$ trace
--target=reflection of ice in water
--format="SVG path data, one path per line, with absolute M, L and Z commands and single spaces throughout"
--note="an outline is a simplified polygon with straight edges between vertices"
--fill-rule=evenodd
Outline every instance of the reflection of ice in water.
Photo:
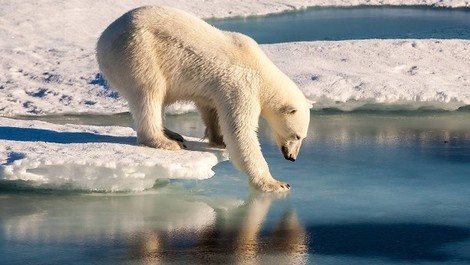
M 45 243 L 90 240 L 100 240 L 117 237 L 135 232 L 150 227 L 162 230 L 173 231 L 180 229 L 197 230 L 212 224 L 215 218 L 214 208 L 209 207 L 206 203 L 198 201 L 188 201 L 183 198 L 157 193 L 150 193 L 146 194 L 122 195 L 69 195 L 56 197 L 40 196 L 31 202 L 30 198 L 21 196 L 3 199 L 1 203 L 15 205 L 14 213 L 19 215 L 12 217 L 5 217 L 5 236 L 13 240 L 30 241 L 36 241 Z M 56 229 L 58 224 L 62 229 Z

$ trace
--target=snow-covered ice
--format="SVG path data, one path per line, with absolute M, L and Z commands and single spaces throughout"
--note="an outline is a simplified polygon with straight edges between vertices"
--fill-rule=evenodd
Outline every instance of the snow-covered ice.
M 303 9 L 316 6 L 399 5 L 423 5 L 441 7 L 470 7 L 470 2 L 455 0 L 396 0 L 316 1 L 300 0 L 275 2 L 266 0 L 248 1 L 211 0 L 201 1 L 178 0 L 170 2 L 159 0 L 152 1 L 132 0 L 115 1 L 47 0 L 33 2 L 12 0 L 2 2 L 0 12 L 0 117 L 0 153 L 0 179 L 31 181 L 35 184 L 70 185 L 74 188 L 98 190 L 141 190 L 152 186 L 156 178 L 208 178 L 213 174 L 211 167 L 223 158 L 219 151 L 209 151 L 195 139 L 191 139 L 195 151 L 170 152 L 135 146 L 132 129 L 120 127 L 66 126 L 34 121 L 22 121 L 4 118 L 19 115 L 35 115 L 65 113 L 112 113 L 128 111 L 126 102 L 108 87 L 99 72 L 95 57 L 95 42 L 106 26 L 126 11 L 139 6 L 165 4 L 186 10 L 204 18 L 258 15 Z M 288 43 L 262 46 L 275 63 L 293 79 L 310 99 L 317 102 L 316 107 L 335 107 L 347 110 L 356 108 L 366 103 L 399 104 L 418 106 L 436 106 L 452 110 L 470 103 L 470 40 L 366 40 L 358 41 Z M 175 113 L 194 111 L 190 104 L 174 104 L 169 111 Z
M 146 4 L 168 4 L 191 12 L 202 17 L 222 17 L 255 15 L 299 9 L 311 6 L 347 6 L 363 4 L 420 5 L 455 7 L 470 7 L 469 1 L 317 1 L 291 1 L 287 2 L 257 1 L 192 1 L 182 0 L 169 3 L 162 1 L 120 1 L 116 3 L 108 1 L 59 1 L 48 0 L 32 3 L 17 0 L 3 3 L 0 12 L 0 67 L 2 74 L 0 78 L 0 115 L 38 114 L 88 112 L 111 113 L 127 111 L 127 103 L 108 87 L 99 72 L 95 57 L 95 44 L 98 37 L 107 25 L 123 13 L 133 8 Z M 428 102 L 451 103 L 450 108 L 470 104 L 468 72 L 470 68 L 470 42 L 466 40 L 436 41 L 422 40 L 402 40 L 398 41 L 380 40 L 360 41 L 296 43 L 264 45 L 271 58 L 297 82 L 306 95 L 323 107 L 336 102 L 345 103 L 349 100 L 395 104 L 410 103 L 424 104 Z M 170 110 L 176 113 L 192 111 L 192 107 L 178 103 Z
M 58 125 L 40 121 L 0 118 L 0 175 L 2 180 L 20 181 L 29 186 L 52 188 L 77 189 L 100 191 L 123 191 L 127 190 L 138 191 L 151 188 L 157 179 L 207 179 L 214 174 L 211 168 L 219 162 L 228 159 L 222 150 L 210 148 L 206 143 L 198 139 L 186 137 L 188 150 L 174 151 L 159 150 L 136 145 L 135 131 L 128 127 L 106 126 L 68 125 Z
M 365 104 L 381 104 L 406 105 L 406 108 L 432 107 L 449 110 L 454 110 L 462 106 L 470 105 L 470 41 L 464 40 L 434 40 L 367 40 L 349 41 L 288 43 L 264 46 L 266 51 L 276 64 L 296 82 L 310 99 L 316 101 L 315 108 L 333 107 L 345 110 L 350 110 L 360 107 Z

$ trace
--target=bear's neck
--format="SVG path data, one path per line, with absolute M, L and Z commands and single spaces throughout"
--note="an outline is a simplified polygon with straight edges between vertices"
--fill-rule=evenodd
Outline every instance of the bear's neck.
M 292 97 L 292 95 L 289 95 L 289 87 L 295 86 L 291 80 L 282 72 L 278 68 L 274 66 L 269 75 L 262 74 L 259 94 L 260 98 L 261 110 L 263 116 L 269 113 L 275 112 L 285 103 L 288 98 Z

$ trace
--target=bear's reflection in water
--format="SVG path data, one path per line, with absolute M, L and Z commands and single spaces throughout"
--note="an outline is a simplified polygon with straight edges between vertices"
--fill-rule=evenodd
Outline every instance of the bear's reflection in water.
M 306 264 L 308 254 L 308 238 L 305 227 L 300 224 L 296 213 L 289 205 L 283 206 L 283 195 L 255 193 L 248 195 L 246 200 L 226 196 L 208 195 L 197 185 L 189 189 L 173 183 L 157 183 L 157 188 L 139 193 L 81 193 L 49 191 L 45 190 L 41 192 L 16 190 L 12 187 L 3 187 L 4 192 L 0 197 L 0 240 L 6 242 L 3 246 L 6 253 L 17 253 L 10 256 L 2 256 L 6 263 L 17 254 L 26 262 L 34 263 L 38 256 L 45 255 L 45 260 L 55 264 L 67 264 L 72 254 L 83 253 L 80 259 L 86 263 L 113 264 L 121 263 L 130 264 Z M 48 254 L 52 250 L 56 250 L 62 254 L 52 257 Z M 4 184 L 0 183 L 0 191 Z
M 174 231 L 156 230 L 149 230 L 141 233 L 133 239 L 131 251 L 131 258 L 147 264 L 184 264 L 189 261 L 198 264 L 306 264 L 308 255 L 308 242 L 305 229 L 300 223 L 294 210 L 288 210 L 279 217 L 279 222 L 271 229 L 262 229 L 270 207 L 274 200 L 282 199 L 282 195 L 272 194 L 258 194 L 251 194 L 247 202 L 240 206 L 230 210 L 216 210 L 215 220 L 211 225 L 200 229 L 183 229 Z

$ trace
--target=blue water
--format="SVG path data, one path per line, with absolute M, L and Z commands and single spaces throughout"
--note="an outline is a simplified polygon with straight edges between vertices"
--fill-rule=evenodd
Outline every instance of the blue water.
M 181 264 L 195 263 L 226 264 L 255 262 L 280 264 L 470 264 L 470 134 L 470 112 L 458 112 L 350 113 L 312 112 L 310 129 L 297 162 L 291 162 L 284 159 L 278 150 L 265 123 L 261 121 L 260 134 L 263 151 L 274 176 L 290 183 L 293 188 L 288 195 L 261 194 L 249 189 L 246 178 L 227 161 L 214 167 L 216 176 L 206 181 L 186 181 L 158 182 L 153 190 L 141 193 L 93 193 L 50 190 L 19 190 L 4 183 L 0 187 L 0 264 L 137 264 L 146 263 Z M 169 127 L 190 136 L 202 136 L 204 129 L 196 114 L 167 117 Z M 102 123 L 102 119 L 76 116 L 50 121 L 69 122 Z M 130 124 L 130 116 L 122 115 L 114 120 L 106 118 L 107 123 Z
M 255 17 L 215 20 L 207 20 L 213 25 L 221 29 L 240 32 L 250 36 L 261 44 L 298 41 L 368 39 L 376 38 L 383 39 L 410 38 L 421 39 L 425 38 L 462 39 L 470 39 L 470 9 L 443 9 L 416 7 L 356 7 L 354 8 L 311 8 L 304 11 L 292 13 L 285 13 L 263 17 Z

